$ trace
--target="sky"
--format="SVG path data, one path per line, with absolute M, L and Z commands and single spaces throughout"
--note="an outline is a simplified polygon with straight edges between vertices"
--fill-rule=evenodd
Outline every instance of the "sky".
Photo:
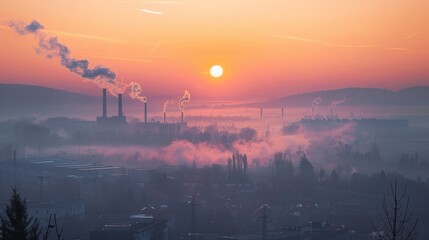
M 163 96 L 180 97 L 185 90 L 189 90 L 194 99 L 218 99 L 241 100 L 264 99 L 311 91 L 349 87 L 377 87 L 395 90 L 414 85 L 429 85 L 429 26 L 429 1 L 425 0 L 205 0 L 167 0 L 163 1 L 133 0 L 87 0 L 59 1 L 1 0 L 0 5 L 0 46 L 0 82 L 31 84 L 46 86 L 94 95 L 100 95 L 99 87 L 71 72 L 60 64 L 59 59 L 46 57 L 36 53 L 37 39 L 32 35 L 21 36 L 7 27 L 9 21 L 22 21 L 27 24 L 34 20 L 42 24 L 44 33 L 57 37 L 60 42 L 69 48 L 71 57 L 78 59 L 87 59 L 92 67 L 102 65 L 114 71 L 118 79 L 126 83 L 133 82 L 140 83 L 143 95 L 151 97 Z M 217 64 L 223 67 L 224 75 L 218 79 L 210 76 L 210 67 Z

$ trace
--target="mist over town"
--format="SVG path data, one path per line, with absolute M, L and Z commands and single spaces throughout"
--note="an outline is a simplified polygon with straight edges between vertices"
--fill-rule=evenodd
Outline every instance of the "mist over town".
M 413 240 L 429 238 L 429 73 L 425 64 L 429 58 L 426 42 L 429 38 L 423 22 L 428 19 L 423 9 L 429 5 L 420 1 L 344 3 L 338 0 L 320 1 L 239 1 L 232 3 L 209 1 L 96 1 L 89 3 L 79 0 L 74 3 L 66 1 L 37 3 L 29 1 L 0 3 L 0 58 L 4 60 L 0 67 L 0 240 L 281 240 Z

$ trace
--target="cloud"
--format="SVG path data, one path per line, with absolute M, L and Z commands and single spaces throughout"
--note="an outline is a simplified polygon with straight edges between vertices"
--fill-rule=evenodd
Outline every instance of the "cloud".
M 349 44 L 341 44 L 322 41 L 321 40 L 311 39 L 293 36 L 283 35 L 272 35 L 272 37 L 279 38 L 287 39 L 288 40 L 297 41 L 316 44 L 319 45 L 331 47 L 348 48 L 382 48 L 390 50 L 405 51 L 410 50 L 405 48 L 388 47 L 384 47 L 379 45 L 365 44 L 355 44 L 357 45 Z
M 163 12 L 155 11 L 147 9 L 138 9 L 139 11 L 150 14 L 158 15 L 162 15 L 164 14 Z
M 87 39 L 104 41 L 108 42 L 119 43 L 126 43 L 128 42 L 117 39 L 108 37 L 93 35 L 92 35 L 77 33 L 67 32 L 52 30 L 45 30 L 46 32 L 54 34 L 66 36 L 70 37 L 81 38 Z

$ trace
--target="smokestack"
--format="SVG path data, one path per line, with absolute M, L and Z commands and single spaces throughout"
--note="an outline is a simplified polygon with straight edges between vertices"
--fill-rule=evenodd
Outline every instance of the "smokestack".
M 123 116 L 122 105 L 122 94 L 118 94 L 118 116 L 121 117 Z
M 331 118 L 333 115 L 333 108 L 331 107 L 330 109 L 331 113 Z
M 147 102 L 144 102 L 144 120 L 146 124 L 147 122 Z
M 191 97 L 189 92 L 186 90 L 184 93 L 184 94 L 180 100 L 179 101 L 179 108 L 181 112 L 181 121 L 183 124 L 184 120 L 184 113 L 183 113 L 185 108 L 184 104 L 185 102 L 189 102 L 190 101 L 190 97 Z
M 283 119 L 284 116 L 284 108 L 281 108 L 281 115 Z
M 263 110 L 264 109 L 260 108 L 260 115 L 261 121 L 263 118 Z
M 105 119 L 107 116 L 107 92 L 106 88 L 104 88 L 102 89 L 103 97 L 103 115 L 102 115 Z
M 166 112 L 162 113 L 164 114 L 164 124 L 166 124 Z

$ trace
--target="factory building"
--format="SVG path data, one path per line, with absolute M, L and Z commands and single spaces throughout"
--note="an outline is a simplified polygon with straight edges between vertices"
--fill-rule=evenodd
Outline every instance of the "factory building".
M 134 132 L 138 132 L 145 136 L 153 136 L 163 138 L 175 138 L 179 137 L 183 130 L 187 128 L 187 124 L 184 120 L 184 113 L 185 112 L 181 111 L 181 122 L 177 123 L 168 123 L 166 120 L 166 114 L 164 111 L 164 121 L 160 122 L 148 121 L 148 106 L 147 102 L 144 102 L 144 122 L 138 122 L 132 126 L 127 124 L 126 116 L 123 111 L 123 105 L 122 94 L 118 94 L 118 114 L 115 116 L 107 116 L 107 93 L 106 89 L 102 89 L 102 116 L 97 117 L 96 124 L 97 122 L 97 127 L 102 129 L 106 128 L 111 129 L 123 128 L 128 126 Z
M 101 90 L 103 94 L 102 101 L 102 116 L 98 117 L 97 118 L 97 126 L 102 127 L 108 127 L 125 125 L 126 123 L 126 117 L 123 112 L 122 103 L 122 94 L 118 94 L 118 112 L 117 116 L 113 116 L 109 117 L 107 115 L 107 91 L 105 88 Z

